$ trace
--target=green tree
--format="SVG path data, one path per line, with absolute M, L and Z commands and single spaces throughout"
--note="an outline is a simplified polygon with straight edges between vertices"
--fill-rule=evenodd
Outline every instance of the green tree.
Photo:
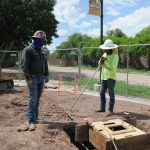
M 30 40 L 31 35 L 37 30 L 41 29 L 42 30 L 46 32 L 48 40 L 47 42 L 50 44 L 53 36 L 57 37 L 56 32 L 56 28 L 58 23 L 53 13 L 52 13 L 54 5 L 55 5 L 55 0 L 5 0 L 0 0 L 0 22 L 1 26 L 0 31 L 0 45 L 4 44 L 3 48 L 5 47 L 7 50 L 10 45 L 13 42 L 14 47 L 18 49 L 23 48 Z
M 136 47 L 134 51 L 132 51 L 132 52 L 134 56 L 138 56 L 137 58 L 139 63 L 141 64 L 138 66 L 142 67 L 141 66 L 143 67 L 143 61 L 140 60 L 141 57 L 145 58 L 145 62 L 149 65 L 146 66 L 149 66 L 144 69 L 149 70 L 150 70 L 150 46 L 139 46 L 141 47 Z M 136 34 L 135 39 L 138 44 L 150 44 L 150 26 L 149 26 L 147 27 L 146 27 Z
M 60 43 L 62 44 L 58 46 L 57 49 L 65 49 L 70 48 L 70 49 L 71 50 L 65 50 L 61 51 L 59 50 L 55 52 L 56 59 L 57 58 L 62 59 L 63 63 L 63 65 L 68 65 L 66 64 L 70 65 L 71 60 L 77 61 L 76 62 L 77 65 L 78 63 L 78 53 L 77 49 L 75 50 L 71 49 L 71 48 L 78 48 L 80 49 L 87 44 L 87 40 L 88 41 L 92 38 L 86 35 L 83 35 L 79 33 L 75 33 L 73 34 L 72 35 L 68 37 L 68 40 L 62 43 Z
M 36 30 L 44 30 L 47 35 L 47 39 L 48 39 L 47 43 L 50 44 L 52 40 L 52 36 L 57 37 L 56 30 L 56 29 L 58 22 L 55 18 L 54 14 L 52 13 L 54 5 L 55 5 L 56 1 L 54 0 L 0 0 L 0 26 L 1 24 L 0 31 L 0 45 L 1 49 L 10 50 L 22 50 L 22 48 L 30 42 L 32 36 Z
M 75 33 L 73 34 L 70 36 L 69 36 L 68 40 L 71 47 L 74 48 L 82 48 L 84 46 L 85 42 L 85 41 L 90 39 L 90 37 L 85 34 L 83 35 L 79 33 Z
M 107 36 L 121 37 L 127 37 L 125 33 L 122 33 L 124 32 L 120 29 L 118 28 L 114 29 L 113 29 L 106 32 Z
M 85 49 L 83 49 L 82 54 L 83 64 L 86 65 L 95 66 L 93 67 L 97 66 L 99 60 L 101 55 L 102 55 L 102 52 L 99 48 L 99 44 L 100 38 L 90 38 L 89 40 L 85 42 L 85 46 L 84 44 Z M 87 47 L 92 47 L 90 48 L 85 48 Z
M 144 37 L 146 35 L 150 35 L 150 26 L 149 26 L 145 28 L 141 30 L 141 31 L 137 33 L 135 37 Z

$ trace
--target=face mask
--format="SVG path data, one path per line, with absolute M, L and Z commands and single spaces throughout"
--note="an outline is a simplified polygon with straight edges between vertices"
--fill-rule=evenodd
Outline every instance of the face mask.
M 108 54 L 106 55 L 111 55 L 113 51 L 111 48 L 110 50 L 105 50 L 104 52 Z
M 45 41 L 40 39 L 35 39 L 37 38 L 33 39 L 33 44 L 36 48 L 40 49 L 44 46 L 42 45 L 45 45 Z

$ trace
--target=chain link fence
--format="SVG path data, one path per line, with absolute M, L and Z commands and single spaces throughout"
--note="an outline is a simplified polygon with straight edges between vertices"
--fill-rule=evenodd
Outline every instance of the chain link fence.
M 76 48 L 58 49 L 50 52 L 48 58 L 50 77 L 50 84 L 53 84 L 58 87 L 69 87 L 74 89 L 72 90 L 78 90 L 83 88 L 95 72 L 98 66 L 98 62 L 103 52 L 97 47 L 84 47 L 80 49 Z M 149 74 L 150 68 L 150 44 L 136 44 L 134 45 L 119 45 L 119 60 L 117 72 L 116 94 L 124 96 L 130 96 L 139 97 L 139 94 L 145 94 L 140 92 L 140 88 L 148 92 L 150 85 L 150 78 Z M 3 74 L 10 72 L 13 79 L 23 79 L 23 76 L 21 72 L 21 52 L 13 51 L 5 51 L 5 55 L 4 59 L 1 64 L 3 69 Z M 98 70 L 86 88 L 90 90 L 94 90 L 94 84 L 99 84 L 100 80 L 100 71 Z M 2 56 L 4 51 L 0 51 L 0 59 Z
M 84 87 L 88 81 L 95 72 L 98 65 L 99 58 L 101 57 L 103 52 L 97 47 L 84 47 L 80 49 L 76 48 L 60 49 L 55 50 L 54 52 L 50 54 L 49 65 L 50 65 L 49 70 L 50 68 L 51 79 L 55 78 L 59 79 L 58 75 L 61 75 L 61 80 L 68 82 L 68 84 L 70 80 L 70 84 L 75 87 L 76 86 L 80 89 Z M 117 75 L 117 80 L 116 89 L 117 93 L 123 96 L 130 96 L 139 97 L 139 94 L 143 94 L 138 92 L 138 89 L 146 88 L 145 89 L 149 90 L 150 80 L 149 76 L 150 64 L 149 51 L 150 53 L 150 44 L 137 44 L 133 45 L 119 45 L 119 59 Z M 87 89 L 92 90 L 94 89 L 94 84 L 99 84 L 100 78 L 100 71 L 97 71 L 97 72 L 89 84 L 87 88 Z M 54 58 L 56 62 L 57 60 L 57 65 L 53 63 Z M 134 49 L 138 49 L 136 51 L 136 53 Z
M 135 44 L 133 45 L 121 45 L 119 46 L 122 51 L 119 54 L 119 60 L 117 78 L 119 82 L 120 80 L 120 84 L 125 83 L 125 95 L 128 96 L 132 95 L 133 92 L 135 97 L 144 96 L 144 93 L 147 93 L 150 89 L 150 81 L 149 77 L 150 65 L 150 44 Z M 148 97 L 147 97 L 145 98 L 150 98 Z M 144 92 L 141 92 L 142 91 Z
M 79 69 L 82 69 L 80 68 L 79 67 L 79 62 L 78 49 L 76 48 L 70 48 L 66 49 L 58 49 L 52 52 L 52 50 L 50 53 L 48 59 L 49 66 L 50 80 L 51 84 L 53 84 L 53 86 L 57 86 L 59 90 L 60 89 L 66 87 L 71 89 L 75 91 L 76 90 L 78 89 L 80 81 L 79 76 Z

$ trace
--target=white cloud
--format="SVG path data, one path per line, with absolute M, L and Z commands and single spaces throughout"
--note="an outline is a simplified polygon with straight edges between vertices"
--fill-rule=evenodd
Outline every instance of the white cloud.
M 61 37 L 68 36 L 69 35 L 69 31 L 66 29 L 59 29 L 61 30 L 57 30 L 59 31 L 57 32 L 60 38 Z
M 88 36 L 95 37 L 99 37 L 101 33 L 100 32 L 100 28 L 93 28 L 95 29 L 90 29 L 85 31 L 85 30 L 80 31 L 80 33 L 90 35 Z M 108 27 L 104 25 L 103 29 L 105 34 L 105 32 L 106 32 L 108 28 L 106 28 Z
M 93 37 L 97 37 L 100 36 L 100 28 L 94 28 L 96 29 L 91 29 L 87 31 L 86 30 L 86 34 Z
M 95 24 L 99 24 L 101 22 L 97 20 L 91 20 L 91 22 Z
M 143 7 L 135 11 L 131 14 L 128 15 L 124 17 L 120 17 L 115 20 L 112 20 L 114 21 L 108 23 L 109 26 L 110 24 L 110 29 L 113 29 L 118 28 L 122 29 L 123 32 L 129 36 L 134 36 L 134 35 L 145 27 L 149 26 L 150 24 L 149 14 L 150 10 L 150 6 L 145 8 Z
M 116 8 L 116 10 L 118 6 L 121 7 L 132 7 L 136 5 L 136 3 L 140 0 L 105 0 L 104 2 L 107 6 L 111 6 Z
M 83 21 L 80 25 L 80 27 L 89 27 L 93 24 L 91 22 Z
M 115 16 L 119 15 L 121 13 L 116 9 L 115 9 L 112 7 L 107 7 L 107 9 L 106 14 L 110 15 Z
M 132 7 L 136 6 L 136 5 L 139 0 L 105 0 L 104 3 L 105 6 L 106 4 L 106 8 L 105 12 L 107 15 L 116 16 L 121 15 L 122 10 L 129 9 L 127 8 Z
M 97 21 L 100 19 L 96 20 L 92 20 L 86 21 L 81 22 L 78 26 L 78 28 L 82 29 L 83 28 L 88 28 L 94 25 L 99 25 L 100 23 L 100 21 Z M 76 25 L 76 27 L 77 27 L 77 26 Z
M 73 28 L 74 27 L 78 27 L 78 21 L 82 18 L 86 16 L 86 13 L 83 13 L 77 6 L 79 2 L 79 0 L 69 0 L 71 1 L 67 0 L 57 0 L 57 2 L 54 8 L 54 13 L 56 17 L 57 20 L 62 23 L 68 23 L 69 26 Z

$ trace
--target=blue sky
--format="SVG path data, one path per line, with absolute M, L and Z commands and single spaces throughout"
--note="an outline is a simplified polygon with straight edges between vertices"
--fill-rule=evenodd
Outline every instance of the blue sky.
M 89 0 L 57 0 L 56 6 L 54 7 L 54 11 L 53 13 L 55 14 L 56 18 L 59 22 L 57 29 L 57 33 L 59 36 L 59 38 L 53 38 L 52 44 L 48 47 L 52 50 L 55 50 L 56 46 L 57 46 L 62 42 L 66 40 L 67 40 L 68 36 L 69 36 L 76 32 L 83 34 L 86 34 L 93 37 L 97 37 L 100 36 L 100 17 L 96 16 L 93 16 L 88 14 Z M 103 27 L 104 31 L 104 35 L 108 30 L 112 29 L 119 28 L 126 34 L 131 37 L 135 36 L 135 34 L 145 27 L 149 26 L 150 24 L 150 0 L 103 0 L 104 6 L 104 25 Z

